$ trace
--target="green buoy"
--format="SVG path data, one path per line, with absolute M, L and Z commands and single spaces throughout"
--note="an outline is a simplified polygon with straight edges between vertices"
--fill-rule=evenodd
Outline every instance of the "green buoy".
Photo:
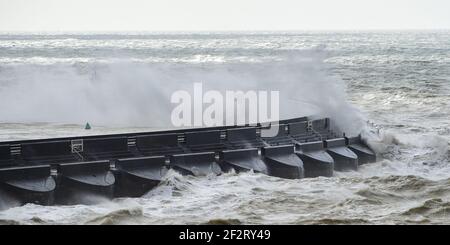
M 90 130 L 91 128 L 90 124 L 87 122 L 85 126 L 85 130 Z

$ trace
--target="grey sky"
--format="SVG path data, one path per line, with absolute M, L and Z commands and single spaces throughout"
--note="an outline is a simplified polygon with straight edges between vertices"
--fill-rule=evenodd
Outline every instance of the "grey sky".
M 200 30 L 318 30 L 349 29 L 450 29 L 450 1 L 446 0 L 42 0 L 0 0 L 0 31 L 172 31 L 179 30 L 183 31 Z

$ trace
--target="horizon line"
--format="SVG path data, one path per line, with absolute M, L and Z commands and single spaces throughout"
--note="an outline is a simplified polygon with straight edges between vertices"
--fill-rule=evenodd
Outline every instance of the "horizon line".
M 0 34 L 21 33 L 29 34 L 50 33 L 70 34 L 93 33 L 106 33 L 104 34 L 115 33 L 175 33 L 173 34 L 180 33 L 278 33 L 313 32 L 407 32 L 414 31 L 418 32 L 437 31 L 450 31 L 450 28 L 383 28 L 370 28 L 360 29 L 345 28 L 341 29 L 295 29 L 275 30 L 271 29 L 263 30 L 265 29 L 253 30 L 186 30 L 0 30 Z

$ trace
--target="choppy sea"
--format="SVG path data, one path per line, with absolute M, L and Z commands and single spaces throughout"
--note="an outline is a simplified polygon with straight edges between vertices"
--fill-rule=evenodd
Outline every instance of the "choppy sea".
M 13 202 L 0 197 L 0 224 L 199 224 L 210 223 L 253 224 L 450 224 L 450 31 L 381 31 L 377 32 L 321 32 L 145 33 L 0 33 L 0 141 L 81 135 L 144 131 L 170 128 L 171 94 L 178 89 L 191 89 L 194 82 L 202 82 L 205 89 L 224 90 L 280 90 L 281 117 L 311 115 L 331 117 L 335 126 L 349 134 L 361 133 L 378 155 L 378 162 L 362 166 L 358 171 L 338 172 L 331 178 L 289 180 L 251 173 L 201 177 L 182 176 L 170 171 L 162 183 L 143 197 L 96 201 L 95 205 L 43 206 L 31 204 L 16 206 Z M 87 121 L 93 126 L 90 131 L 83 130 Z

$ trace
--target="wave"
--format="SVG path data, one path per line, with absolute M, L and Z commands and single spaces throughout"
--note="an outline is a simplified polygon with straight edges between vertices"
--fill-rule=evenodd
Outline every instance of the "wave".
M 349 219 L 341 218 L 343 219 L 333 218 L 322 218 L 324 219 L 308 220 L 302 220 L 298 222 L 298 224 L 317 225 L 355 225 L 370 224 L 370 221 L 363 219 L 355 219 L 347 218 Z
M 285 118 L 308 115 L 327 116 L 334 118 L 338 128 L 350 133 L 357 132 L 363 126 L 361 113 L 347 102 L 344 82 L 338 78 L 329 75 L 324 61 L 325 55 L 320 49 L 291 53 L 282 60 L 252 63 L 246 62 L 217 63 L 211 62 L 198 64 L 165 62 L 157 63 L 116 61 L 111 63 L 85 62 L 70 64 L 58 64 L 44 65 L 22 64 L 11 66 L 0 66 L 0 120 L 4 122 L 46 122 L 83 124 L 87 121 L 95 124 L 110 125 L 165 127 L 170 124 L 170 114 L 174 106 L 169 100 L 172 93 L 181 89 L 192 92 L 193 83 L 202 82 L 205 90 L 227 91 L 248 90 L 280 91 L 280 117 Z
M 442 200 L 443 199 L 437 198 L 432 198 L 434 199 L 429 199 L 423 202 L 417 206 L 409 209 L 403 213 L 401 214 L 406 215 L 421 215 L 434 216 L 447 215 L 450 210 L 450 202 Z
M 0 225 L 22 225 L 22 223 L 18 221 L 12 220 L 6 220 L 0 219 Z
M 106 214 L 93 218 L 83 224 L 92 225 L 111 225 L 124 224 L 128 223 L 129 224 L 138 223 L 137 220 L 143 216 L 143 212 L 142 207 L 134 207 L 136 208 L 125 209 L 115 210 Z
M 203 177 L 183 176 L 171 170 L 160 185 L 141 198 L 121 198 L 92 205 L 56 206 L 49 207 L 30 204 L 6 210 L 0 213 L 0 223 L 23 224 L 382 224 L 391 224 L 448 222 L 448 203 L 450 179 L 438 180 L 431 180 L 415 176 L 388 175 L 365 178 L 350 176 L 294 180 L 286 180 L 255 173 L 226 173 L 220 176 L 209 176 Z

